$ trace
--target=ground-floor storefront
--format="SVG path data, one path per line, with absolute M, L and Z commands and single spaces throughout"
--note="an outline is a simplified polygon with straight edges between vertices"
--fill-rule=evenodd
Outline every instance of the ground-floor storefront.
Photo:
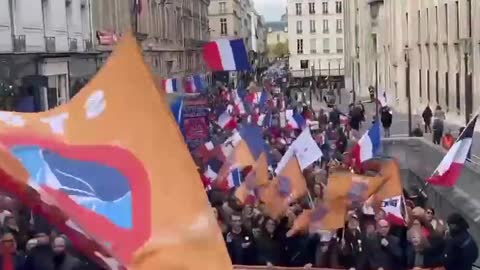
M 25 54 L 23 55 L 11 54 L 0 55 L 0 109 L 28 112 L 44 111 L 65 103 L 79 91 L 90 79 L 98 70 L 96 56 L 92 55 L 77 54 L 73 55 Z

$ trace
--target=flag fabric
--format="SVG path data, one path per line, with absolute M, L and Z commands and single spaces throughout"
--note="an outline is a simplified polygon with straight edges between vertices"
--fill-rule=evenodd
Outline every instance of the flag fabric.
M 277 219 L 285 213 L 290 203 L 306 194 L 307 190 L 306 181 L 301 170 L 296 157 L 294 155 L 286 165 L 277 177 L 267 185 L 259 189 L 259 196 L 261 201 L 264 202 L 266 211 L 269 216 L 275 219 Z
M 177 123 L 180 127 L 182 130 L 183 118 L 184 98 L 185 97 L 179 96 L 175 98 L 174 98 L 171 103 L 170 105 L 171 111 Z
M 285 114 L 287 125 L 288 128 L 295 129 L 301 129 L 305 128 L 306 124 L 306 120 L 303 117 L 303 116 L 297 113 L 294 113 L 294 111 L 290 109 L 291 110 L 286 110 Z
M 381 93 L 378 98 L 378 101 L 381 107 L 385 107 L 388 106 L 386 90 L 382 88 Z
M 380 122 L 376 121 L 373 125 L 361 138 L 352 150 L 352 156 L 355 160 L 355 164 L 359 169 L 362 163 L 368 160 L 373 158 L 379 154 L 381 147 L 381 133 Z
M 185 92 L 188 93 L 196 93 L 203 92 L 206 88 L 206 87 L 205 83 L 200 75 L 196 74 L 194 75 L 193 75 L 185 77 L 185 86 L 184 84 Z
M 129 269 L 145 270 L 156 269 L 210 269 L 214 270 L 233 269 L 222 236 L 211 211 L 200 176 L 170 111 L 165 96 L 159 90 L 148 67 L 144 62 L 142 53 L 133 34 L 126 33 L 102 69 L 69 103 L 44 112 L 25 114 L 14 112 L 1 112 L 6 118 L 0 119 L 0 164 L 1 188 L 12 193 L 29 206 L 47 217 L 51 223 L 64 232 L 84 253 L 104 266 L 121 265 Z M 174 203 L 183 197 L 188 197 L 189 203 Z
M 405 209 L 404 199 L 402 195 L 398 196 L 396 196 L 392 198 L 382 201 L 382 204 L 381 209 L 385 212 L 386 216 L 385 219 L 391 224 L 392 224 L 400 226 L 406 226 L 405 215 L 406 212 Z
M 232 121 L 236 121 L 235 120 L 228 108 L 223 112 L 223 113 L 219 115 L 217 123 L 221 128 L 225 128 L 228 126 L 232 126 Z
M 478 116 L 478 113 L 469 123 L 465 129 L 447 153 L 442 160 L 431 177 L 427 179 L 428 183 L 435 185 L 447 187 L 453 187 L 457 182 L 461 175 L 462 171 L 473 141 L 474 130 Z
M 204 59 L 208 67 L 213 71 L 247 71 L 252 69 L 250 65 L 246 47 L 244 43 L 243 39 L 228 40 L 226 39 L 220 39 L 215 41 L 207 43 L 204 47 L 203 52 Z
M 170 78 L 162 81 L 164 91 L 167 93 L 175 93 L 182 92 L 183 90 L 182 80 L 177 78 Z
M 302 132 L 297 138 L 290 146 L 285 154 L 282 158 L 277 165 L 276 172 L 278 175 L 291 158 L 291 157 L 295 155 L 300 165 L 300 168 L 302 171 L 316 161 L 322 158 L 323 154 L 314 139 L 313 139 L 309 128 L 305 128 Z

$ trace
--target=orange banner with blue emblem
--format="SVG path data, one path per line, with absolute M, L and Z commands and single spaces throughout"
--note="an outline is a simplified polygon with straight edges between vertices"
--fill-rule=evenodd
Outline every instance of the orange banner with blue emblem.
M 149 68 L 145 65 L 141 51 L 133 35 L 126 35 L 97 76 L 68 103 L 46 112 L 29 114 L 12 112 L 0 112 L 0 168 L 2 179 L 0 186 L 14 193 L 35 209 L 48 216 L 54 224 L 64 231 L 90 255 L 112 268 L 122 265 L 130 269 L 196 269 L 223 270 L 232 268 L 221 234 L 210 208 L 199 176 L 164 95 L 157 87 Z

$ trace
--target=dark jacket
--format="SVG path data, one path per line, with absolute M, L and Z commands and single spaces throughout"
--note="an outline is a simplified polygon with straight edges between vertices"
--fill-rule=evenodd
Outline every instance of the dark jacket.
M 228 233 L 225 236 L 226 243 L 229 254 L 233 264 L 246 265 L 255 265 L 257 261 L 256 254 L 256 249 L 255 240 L 252 234 L 244 229 L 243 229 L 240 234 Z M 250 243 L 249 247 L 241 247 L 245 243 Z
M 402 269 L 402 261 L 403 253 L 399 243 L 400 243 L 399 239 L 395 236 L 389 235 L 384 238 L 390 243 L 386 246 L 382 246 L 381 243 L 382 237 L 375 235 L 368 239 L 367 240 L 368 267 L 368 269 L 377 269 L 382 267 L 387 270 L 393 270 Z
M 432 116 L 433 118 L 433 113 L 430 107 L 428 105 L 423 112 L 422 114 L 422 118 L 423 118 L 425 123 L 430 124 L 431 122 Z
M 340 125 L 340 116 L 341 114 L 339 110 L 337 109 L 333 109 L 329 114 L 329 122 L 331 122 L 336 126 Z
M 407 262 L 407 266 L 410 270 L 415 267 L 432 268 L 444 266 L 445 260 L 443 251 L 444 247 L 444 242 L 442 238 L 434 236 L 429 239 L 430 246 L 421 252 L 417 253 L 414 248 L 411 244 L 408 245 L 406 250 Z M 420 254 L 423 258 L 423 265 L 415 265 L 416 257 Z
M 56 270 L 80 270 L 82 265 L 79 259 L 76 258 L 68 254 L 63 255 L 65 256 L 54 256 L 53 258 L 53 262 L 55 269 Z
M 264 231 L 258 238 L 256 242 L 257 244 L 257 263 L 260 265 L 265 265 L 269 262 L 272 264 L 277 266 L 282 265 L 282 249 L 280 240 L 274 234 L 273 236 L 269 235 L 265 232 Z
M 446 242 L 445 257 L 445 266 L 447 270 L 468 270 L 472 269 L 472 264 L 477 260 L 478 256 L 478 247 L 471 235 L 466 231 L 464 231 L 451 237 L 447 238 Z
M 390 128 L 392 124 L 392 118 L 393 118 L 391 113 L 390 113 L 389 109 L 384 108 L 381 112 L 381 118 L 382 126 L 385 128 Z
M 367 269 L 367 252 L 365 248 L 366 242 L 366 238 L 358 230 L 354 232 L 347 230 L 345 232 L 345 238 L 344 245 L 340 244 L 339 253 L 339 261 L 345 269 L 355 268 L 356 270 L 360 270 Z
M 24 270 L 35 270 L 39 269 L 46 270 L 54 270 L 53 259 L 53 252 L 50 246 L 48 245 L 40 245 L 42 246 L 37 246 L 33 248 L 30 252 L 30 253 L 26 258 Z

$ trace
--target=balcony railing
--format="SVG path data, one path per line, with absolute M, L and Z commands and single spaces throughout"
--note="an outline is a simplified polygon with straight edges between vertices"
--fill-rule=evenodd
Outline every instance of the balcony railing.
M 51 37 L 47 36 L 45 37 L 46 51 L 47 52 L 56 52 L 56 44 L 55 37 Z
M 76 38 L 69 38 L 69 51 L 72 52 L 76 52 L 78 49 L 78 42 Z
M 14 52 L 25 52 L 26 50 L 26 36 L 24 35 L 14 35 L 13 38 L 13 48 Z
M 93 42 L 90 40 L 84 40 L 85 51 L 89 51 L 93 50 Z

